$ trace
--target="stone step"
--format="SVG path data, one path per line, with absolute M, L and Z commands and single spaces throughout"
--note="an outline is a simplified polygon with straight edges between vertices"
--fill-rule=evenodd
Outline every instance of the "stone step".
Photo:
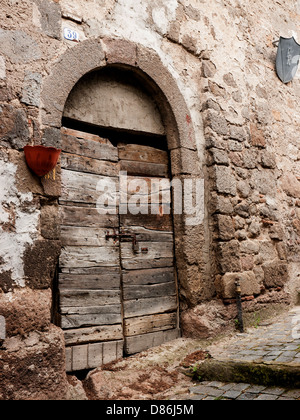
M 272 386 L 290 388 L 300 388 L 300 364 L 292 363 L 287 363 L 271 362 L 259 363 L 235 361 L 231 360 L 221 360 L 211 359 L 205 361 L 197 367 L 197 376 L 203 381 L 214 381 L 242 383 L 247 383 L 255 385 Z

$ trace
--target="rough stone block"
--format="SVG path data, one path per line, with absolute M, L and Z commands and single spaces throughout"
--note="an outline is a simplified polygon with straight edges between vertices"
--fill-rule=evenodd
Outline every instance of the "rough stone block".
M 4 105 L 0 107 L 0 144 L 6 146 L 8 145 L 13 148 L 18 149 L 22 149 L 28 143 L 30 136 L 28 125 L 27 117 L 25 112 L 21 109 L 17 109 L 10 105 Z
M 6 30 L 0 29 L 0 52 L 10 60 L 13 64 L 26 63 L 24 64 L 40 59 L 42 54 L 39 45 L 25 32 L 18 30 Z
M 1 379 L 0 384 L 0 395 L 2 400 L 62 400 L 67 398 L 69 388 L 66 376 L 66 371 L 63 334 L 62 330 L 52 325 L 46 332 L 38 333 L 34 332 L 24 339 L 20 337 L 8 339 L 5 343 L 6 351 L 0 351 L 1 355 L 0 362 Z
M 276 177 L 273 171 L 271 170 L 266 170 L 266 169 L 262 171 L 258 170 L 254 170 L 252 175 L 252 179 L 251 180 L 253 188 L 261 194 L 272 196 L 274 196 L 276 192 Z
M 234 240 L 232 241 L 218 244 L 218 260 L 220 268 L 222 273 L 231 272 L 241 272 L 240 251 L 240 245 L 238 241 Z
M 6 78 L 6 65 L 4 57 L 0 56 L 0 78 L 1 80 L 5 80 Z
M 229 166 L 229 161 L 227 153 L 225 151 L 215 148 L 211 148 L 209 151 L 208 165 L 213 165 L 213 164 Z
M 35 242 L 33 246 L 28 246 L 24 253 L 24 270 L 27 286 L 33 289 L 44 289 L 51 288 L 61 249 L 61 245 L 59 241 L 41 240 Z
M 238 281 L 240 282 L 242 292 L 242 296 L 249 296 L 256 295 L 260 294 L 261 290 L 261 286 L 259 281 L 253 272 L 249 271 L 250 272 L 236 273 L 226 273 L 223 277 L 219 277 L 216 282 L 216 287 L 219 295 L 224 299 L 231 299 L 236 297 L 236 287 L 235 282 Z
M 42 144 L 47 147 L 52 147 L 56 148 L 61 149 L 62 145 L 62 140 L 61 133 L 60 129 L 49 127 L 47 127 L 44 131 L 42 139 Z
M 172 172 L 173 176 L 181 174 L 190 174 L 195 176 L 200 175 L 199 160 L 197 152 L 189 149 L 183 148 L 171 150 L 171 158 Z
M 223 166 L 217 166 L 214 168 L 215 174 L 215 179 L 216 189 L 219 193 L 228 194 L 234 196 L 237 194 L 237 185 L 236 180 L 233 174 L 232 173 L 230 168 Z
M 273 262 L 275 261 L 268 263 L 263 265 L 263 269 L 265 274 L 264 285 L 265 283 L 266 288 L 270 288 L 283 287 L 289 279 L 288 268 L 287 264 L 283 263 L 281 262 L 283 261 Z
M 32 106 L 39 107 L 40 103 L 40 98 L 41 86 L 42 78 L 41 74 L 37 73 L 32 73 L 31 71 L 27 71 L 25 74 L 24 84 L 21 101 L 26 104 Z
M 40 15 L 40 22 L 42 30 L 48 36 L 56 39 L 60 39 L 61 35 L 61 8 L 58 3 L 51 0 L 34 0 L 37 5 L 39 9 Z
M 0 315 L 5 317 L 6 323 L 6 329 L 7 337 L 17 336 L 18 334 L 23 335 L 33 331 L 40 331 L 49 327 L 51 313 L 52 295 L 50 290 L 40 291 L 36 291 L 26 288 L 21 290 L 16 290 L 12 293 L 5 293 L 0 295 Z
M 54 205 L 46 205 L 41 208 L 41 217 L 40 221 L 41 225 L 41 233 L 43 237 L 43 238 L 51 240 L 58 240 L 60 237 L 59 211 L 59 210 L 58 206 Z
M 137 46 L 132 43 L 128 43 L 128 42 L 121 39 L 108 39 L 106 38 L 102 40 L 103 44 L 103 48 L 105 52 L 107 60 L 109 64 L 114 64 L 118 63 L 131 65 L 135 66 L 137 59 Z
M 214 336 L 222 332 L 226 326 L 227 317 L 228 315 L 224 306 L 221 302 L 215 301 L 207 304 L 203 304 L 199 305 L 192 309 L 186 311 L 182 313 L 181 317 L 181 321 L 182 333 L 184 337 L 189 337 L 195 339 L 206 339 L 210 337 Z
M 224 215 L 217 215 L 216 218 L 218 226 L 219 234 L 219 239 L 227 241 L 234 239 L 235 235 L 235 231 L 234 224 L 232 217 Z
M 261 148 L 265 148 L 266 146 L 266 141 L 265 136 L 263 131 L 258 128 L 256 124 L 252 123 L 251 124 L 250 128 L 251 134 L 251 140 L 252 146 L 253 146 Z
M 300 181 L 292 174 L 286 174 L 282 177 L 281 182 L 281 184 L 282 188 L 287 195 L 296 198 L 300 198 Z
M 207 125 L 216 133 L 220 135 L 227 135 L 228 133 L 228 125 L 226 120 L 221 114 L 216 112 L 212 110 L 207 111 L 206 121 L 206 125 Z

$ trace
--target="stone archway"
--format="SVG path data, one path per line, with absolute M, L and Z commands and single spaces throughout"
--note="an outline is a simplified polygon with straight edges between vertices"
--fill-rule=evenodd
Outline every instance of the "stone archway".
M 69 95 L 73 88 L 81 78 L 91 72 L 108 66 L 125 67 L 133 72 L 140 79 L 155 101 L 158 107 L 164 123 L 171 160 L 171 170 L 173 178 L 204 179 L 203 174 L 199 164 L 191 115 L 176 82 L 155 51 L 125 40 L 117 40 L 105 38 L 85 41 L 67 50 L 53 67 L 51 73 L 44 83 L 42 93 L 42 109 L 41 119 L 45 144 L 51 145 L 54 136 L 56 140 L 56 146 L 60 146 L 59 130 L 61 126 L 64 108 Z M 203 265 L 201 251 L 204 244 L 204 232 L 203 225 L 189 226 L 184 215 L 178 215 L 174 218 L 175 250 L 178 273 L 179 293 L 183 309 L 195 304 L 194 293 L 197 288 L 201 290 L 201 265 Z

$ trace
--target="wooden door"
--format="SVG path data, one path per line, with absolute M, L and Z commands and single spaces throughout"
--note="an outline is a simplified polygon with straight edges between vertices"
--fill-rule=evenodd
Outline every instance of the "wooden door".
M 154 179 L 168 179 L 168 153 L 151 147 L 128 144 L 113 144 L 109 141 L 94 135 L 62 128 L 63 140 L 62 167 L 62 194 L 60 199 L 62 251 L 60 262 L 59 285 L 59 309 L 60 325 L 65 333 L 67 364 L 67 371 L 75 371 L 94 368 L 122 357 L 124 353 L 133 354 L 178 337 L 178 309 L 174 257 L 174 245 L 172 218 L 167 209 L 170 203 L 160 203 L 157 214 L 133 214 L 124 210 L 121 193 L 116 214 L 100 214 L 97 208 L 99 195 L 98 184 L 108 179 L 114 182 L 118 197 L 119 189 L 127 185 L 128 195 L 137 199 L 137 193 L 129 189 L 142 178 L 148 185 L 154 185 Z M 121 170 L 127 172 L 127 177 L 119 175 Z M 145 196 L 142 201 L 146 205 Z
M 120 226 L 122 231 L 136 234 L 137 248 L 135 252 L 130 242 L 121 242 L 121 259 L 122 277 L 125 354 L 131 354 L 136 353 L 178 337 L 177 293 L 174 264 L 174 240 L 171 210 L 169 166 L 168 152 L 151 147 L 133 144 L 119 144 L 118 147 L 121 172 L 125 170 L 127 178 L 124 182 L 121 175 L 120 182 L 122 189 L 127 184 L 127 200 L 123 204 L 121 194 L 120 217 Z M 140 214 L 131 214 L 137 212 L 140 206 Z

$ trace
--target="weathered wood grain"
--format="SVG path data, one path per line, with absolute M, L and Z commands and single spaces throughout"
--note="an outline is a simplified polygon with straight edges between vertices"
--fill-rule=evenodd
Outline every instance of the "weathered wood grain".
M 59 288 L 62 290 L 66 289 L 71 290 L 73 289 L 78 290 L 111 290 L 120 288 L 120 272 L 119 268 L 113 269 L 105 268 L 101 270 L 105 272 L 101 274 L 68 274 L 60 273 L 59 278 Z
M 76 206 L 60 206 L 60 221 L 62 226 L 92 227 L 99 228 L 105 227 L 110 228 L 118 228 L 119 224 L 119 220 L 118 215 L 108 215 L 100 214 L 96 208 L 91 208 L 82 207 Z
M 121 308 L 121 306 L 119 302 L 118 304 L 114 305 L 97 306 L 85 307 L 62 307 L 61 312 L 66 315 L 76 315 L 103 314 L 120 314 Z
M 129 286 L 123 285 L 123 297 L 125 301 L 130 300 L 146 298 L 161 297 L 168 296 L 172 296 L 176 295 L 176 290 L 175 286 L 174 277 L 172 282 L 166 283 L 147 285 L 133 285 Z
M 105 342 L 85 344 L 77 346 L 66 347 L 66 358 L 67 372 L 72 372 L 80 370 L 90 369 L 94 369 L 104 364 L 112 362 L 122 357 L 123 353 L 124 342 L 122 339 L 121 341 Z
M 171 313 L 155 315 L 126 319 L 124 323 L 124 332 L 126 337 L 133 336 L 150 333 L 172 329 L 177 328 L 177 312 Z
M 108 140 L 104 140 L 98 137 L 98 142 L 95 137 L 95 139 L 87 138 L 83 139 L 81 138 L 68 135 L 62 135 L 62 148 L 63 152 L 71 153 L 74 154 L 90 158 L 94 158 L 100 160 L 105 160 L 114 162 L 118 162 L 118 151 L 116 147 L 111 144 Z
M 124 160 L 149 163 L 163 164 L 168 165 L 169 163 L 169 159 L 168 152 L 161 150 L 148 146 L 139 145 L 133 144 L 119 144 L 118 149 L 119 159 Z
M 127 228 L 129 226 L 139 226 L 147 229 L 159 231 L 171 231 L 173 228 L 172 216 L 167 214 L 162 215 L 146 214 L 148 215 L 140 214 L 135 215 L 129 214 L 120 214 L 120 223 L 121 227 Z
M 66 169 L 67 170 L 93 174 L 105 176 L 110 176 L 117 177 L 120 169 L 120 164 L 116 163 L 89 158 L 68 153 L 62 153 L 61 158 L 61 165 L 62 169 Z
M 63 308 L 72 307 L 90 307 L 110 305 L 120 305 L 120 291 L 118 290 L 97 291 L 93 290 L 89 291 L 79 290 L 62 290 L 60 293 L 60 307 L 63 313 Z
M 175 271 L 173 267 L 171 268 L 163 268 L 143 270 L 126 271 L 122 271 L 122 280 L 124 286 L 141 285 L 148 285 L 155 284 L 166 283 L 174 281 Z
M 130 161 L 120 160 L 120 170 L 125 171 L 130 175 L 146 176 L 151 177 L 168 177 L 169 173 L 169 168 L 167 164 L 162 164 L 150 163 Z
M 121 314 L 121 309 L 119 314 L 96 314 L 74 315 L 63 315 L 61 318 L 61 327 L 64 329 L 68 329 L 88 327 L 94 326 L 107 325 L 120 324 L 122 323 Z
M 180 335 L 180 331 L 177 329 L 172 329 L 174 330 L 161 331 L 148 334 L 144 334 L 139 336 L 127 337 L 125 340 L 125 353 L 129 355 L 138 353 L 153 347 L 159 346 L 164 343 L 170 341 L 177 339 Z
M 123 340 L 123 331 L 121 323 L 120 325 L 106 325 L 94 327 L 86 328 L 82 328 L 70 330 L 65 330 L 64 333 L 65 338 L 65 342 L 67 346 L 79 344 L 93 343 L 97 342 L 106 341 Z
M 61 226 L 61 240 L 63 246 L 74 246 L 105 247 L 113 247 L 116 245 L 112 239 L 106 239 L 106 235 L 109 229 L 104 229 L 89 227 L 87 227 Z
M 120 174 L 119 180 L 120 180 L 120 203 L 129 202 L 127 203 L 134 202 L 138 200 L 143 204 L 149 203 L 168 204 L 168 206 L 163 206 L 168 209 L 171 207 L 171 184 L 169 178 L 157 178 L 141 176 L 132 176 Z
M 132 232 L 132 233 L 136 234 L 137 240 L 139 242 L 172 242 L 173 244 L 174 239 L 174 235 L 172 231 L 168 232 L 162 231 L 157 231 L 146 229 L 142 227 L 134 226 L 128 226 L 126 230 L 124 228 L 124 231 Z
M 63 247 L 60 258 L 60 267 L 72 268 L 93 267 L 115 267 L 120 265 L 120 259 L 118 246 L 114 246 L 110 247 L 106 246 L 101 247 L 77 246 L 67 246 Z
M 127 318 L 138 317 L 148 315 L 152 315 L 166 312 L 177 311 L 177 300 L 176 296 L 167 296 L 165 297 L 154 298 L 146 299 L 140 299 L 129 301 L 124 301 L 124 315 L 125 319 Z
M 62 187 L 61 200 L 82 203 L 97 203 L 102 196 L 106 198 L 113 204 L 117 204 L 118 202 L 119 177 L 109 177 L 79 172 L 70 171 L 62 168 Z M 106 186 L 110 187 L 105 191 Z
M 120 243 L 121 251 L 121 261 L 123 269 L 139 269 L 161 267 L 169 267 L 173 265 L 174 261 L 174 255 L 173 243 L 165 242 L 139 242 L 138 245 L 139 249 L 139 253 L 134 253 L 132 247 L 130 243 Z M 142 253 L 142 249 L 148 248 L 148 253 Z

